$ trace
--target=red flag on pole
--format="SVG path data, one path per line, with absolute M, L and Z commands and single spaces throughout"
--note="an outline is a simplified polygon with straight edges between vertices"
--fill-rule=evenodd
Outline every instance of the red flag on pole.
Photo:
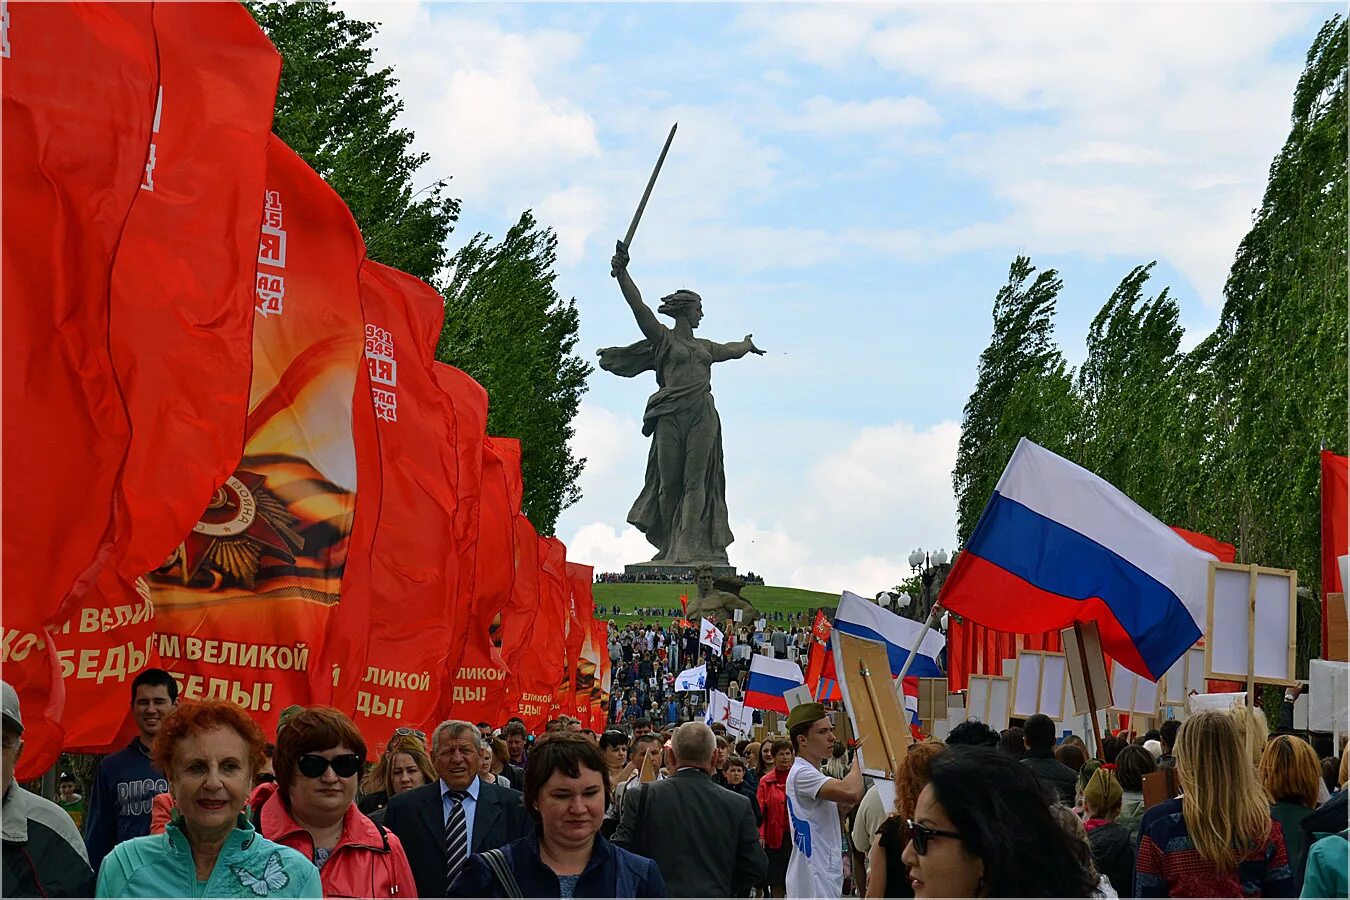
M 1327 594 L 1346 591 L 1341 576 L 1343 561 L 1350 551 L 1350 458 L 1322 450 L 1320 458 L 1321 468 L 1321 541 L 1322 633 L 1321 650 L 1323 658 L 1329 658 L 1329 623 Z
M 60 721 L 65 697 L 57 651 L 64 636 L 52 633 L 76 615 L 111 550 L 115 482 L 125 455 L 130 430 L 109 354 L 108 288 L 114 254 L 143 175 L 153 122 L 158 69 L 150 5 L 36 3 L 8 5 L 3 20 L 3 79 L 3 261 L 3 559 L 5 608 L 4 675 L 20 694 L 25 720 L 25 751 L 16 768 L 19 779 L 33 778 L 55 761 L 63 739 Z M 94 678 L 114 666 L 98 647 Z
M 516 712 L 525 721 L 526 727 L 535 733 L 542 731 L 546 719 L 550 717 L 564 667 L 565 653 L 564 645 L 570 593 L 566 573 L 566 548 L 559 539 L 548 537 L 539 537 L 539 605 L 532 638 L 528 645 L 521 648 L 513 669 L 518 691 Z
M 265 732 L 273 731 L 280 708 L 328 698 L 332 680 L 325 644 L 330 616 L 340 615 L 341 585 L 356 513 L 357 477 L 353 424 L 364 332 L 357 279 L 365 248 L 355 223 L 339 196 L 298 156 L 274 136 L 268 145 L 268 169 L 258 271 L 280 287 L 271 298 L 259 292 L 254 344 L 250 405 L 243 458 L 171 558 L 152 578 L 162 659 L 183 685 L 184 697 L 226 697 L 249 708 Z
M 378 750 L 397 726 L 413 725 L 428 733 L 444 717 L 443 678 L 450 647 L 462 623 L 461 611 L 455 602 L 459 560 L 454 542 L 453 524 L 458 502 L 454 420 L 450 402 L 434 375 L 434 350 L 443 314 L 443 302 L 438 292 L 415 277 L 367 259 L 361 267 L 360 284 L 365 326 L 364 356 L 377 448 L 358 453 L 358 462 L 374 458 L 381 490 L 378 523 L 366 564 L 351 560 L 343 579 L 344 615 L 333 623 L 353 645 L 348 652 L 359 659 L 349 685 L 352 696 L 335 705 L 351 711 L 370 748 Z M 367 471 L 361 467 L 358 480 L 364 483 Z

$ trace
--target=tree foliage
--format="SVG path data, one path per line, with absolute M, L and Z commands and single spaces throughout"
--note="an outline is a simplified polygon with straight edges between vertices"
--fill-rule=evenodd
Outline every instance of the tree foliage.
M 454 256 L 453 277 L 447 291 L 446 317 L 436 357 L 462 369 L 486 388 L 490 397 L 489 433 L 521 439 L 525 513 L 541 534 L 551 534 L 561 511 L 581 497 L 577 482 L 586 460 L 575 458 L 567 444 L 574 431 L 572 425 L 592 367 L 572 352 L 577 344 L 579 320 L 574 299 L 562 300 L 555 289 L 556 237 L 551 229 L 540 226 L 528 210 L 498 244 L 481 232 Z
M 395 92 L 398 82 L 389 68 L 375 69 L 369 44 L 377 26 L 347 17 L 329 2 L 283 2 L 249 3 L 249 8 L 283 57 L 273 131 L 323 176 L 347 204 L 363 234 L 369 257 L 435 284 L 448 263 L 446 243 L 459 214 L 459 201 L 444 195 L 444 179 L 418 189 L 415 179 L 429 157 L 410 151 L 414 133 L 393 124 L 404 106 Z
M 1324 25 L 1313 44 L 1295 93 L 1289 137 L 1271 165 L 1267 189 L 1229 272 L 1219 326 L 1190 353 L 1181 352 L 1177 308 L 1167 289 L 1148 299 L 1144 294 L 1153 264 L 1135 267 L 1109 297 L 1089 327 L 1086 361 L 1070 380 L 1054 347 L 1050 320 L 1058 279 L 1026 285 L 1031 261 L 1019 256 L 994 304 L 994 334 L 980 361 L 978 385 L 968 403 L 953 481 L 959 502 L 958 536 L 967 539 L 1018 437 L 1024 434 L 1072 459 L 1107 479 L 1165 522 L 1210 534 L 1237 545 L 1240 560 L 1298 569 L 1301 584 L 1320 596 L 1319 446 L 1345 453 L 1347 440 L 1347 208 L 1347 23 L 1338 15 Z M 1298 643 L 1300 666 L 1318 651 L 1320 604 L 1300 603 Z

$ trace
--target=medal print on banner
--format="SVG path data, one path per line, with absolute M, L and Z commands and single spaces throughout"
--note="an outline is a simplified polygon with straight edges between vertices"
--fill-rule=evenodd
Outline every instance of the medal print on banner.
M 357 485 L 353 422 L 358 367 L 362 362 L 364 329 L 358 292 L 358 271 L 365 252 L 358 229 L 341 199 L 303 160 L 273 135 L 268 147 L 268 167 L 259 250 L 252 381 L 242 460 L 209 501 L 198 522 L 152 579 L 163 665 L 180 680 L 185 698 L 220 697 L 234 700 L 254 712 L 266 733 L 282 707 L 324 698 L 332 675 L 323 661 L 331 614 L 337 605 L 355 515 Z M 355 405 L 371 416 L 369 403 Z

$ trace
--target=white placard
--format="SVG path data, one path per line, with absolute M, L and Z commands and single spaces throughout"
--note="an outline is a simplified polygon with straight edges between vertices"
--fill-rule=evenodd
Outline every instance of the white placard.
M 1001 674 L 1005 677 L 1013 678 L 1015 674 L 1016 661 L 1011 659 L 1006 659 L 1001 661 Z
M 1111 680 L 1113 701 L 1112 708 L 1124 713 L 1153 716 L 1158 714 L 1160 695 L 1159 684 L 1131 671 L 1116 661 L 1113 667 Z
M 967 713 L 969 717 L 983 722 L 993 728 L 1000 731 L 1007 728 L 1010 715 L 1012 691 L 1012 680 L 1001 677 L 978 675 L 970 675 L 968 679 Z
M 1069 692 L 1067 662 L 1063 654 L 1022 651 L 1016 661 L 1012 715 L 1018 717 L 1026 717 L 1036 713 L 1042 713 L 1057 721 L 1065 720 Z
M 814 698 L 812 697 L 810 689 L 805 685 L 799 685 L 787 691 L 783 695 L 790 710 L 805 703 L 813 702 Z
M 1293 727 L 1295 731 L 1309 731 L 1309 705 L 1310 699 L 1308 690 L 1305 688 L 1294 701 L 1293 708 Z
M 1205 693 L 1205 652 L 1202 646 L 1197 645 L 1189 649 L 1173 664 L 1164 677 L 1164 700 L 1167 705 L 1184 706 L 1186 697 L 1192 693 Z
M 761 632 L 765 630 L 767 623 L 767 619 L 762 618 L 757 620 L 755 624 L 756 630 Z
M 945 741 L 950 731 L 950 723 L 948 719 L 939 719 L 932 722 L 931 737 L 937 740 Z
M 737 623 L 742 622 L 744 609 L 738 609 L 733 610 L 733 621 Z
M 1208 616 L 1206 642 L 1208 675 L 1213 678 L 1246 680 L 1251 656 L 1251 674 L 1256 684 L 1294 684 L 1292 623 L 1296 574 L 1292 571 L 1211 564 L 1213 589 Z M 1251 580 L 1255 576 L 1254 614 L 1252 610 Z
M 966 706 L 966 697 L 960 693 L 949 693 L 947 699 L 948 713 L 947 718 L 961 720 L 965 718 Z
M 1193 714 L 1206 710 L 1213 710 L 1228 712 L 1236 705 L 1246 705 L 1246 691 L 1231 693 L 1197 694 L 1188 697 L 1186 703 L 1188 713 Z
M 1313 659 L 1309 663 L 1309 685 L 1308 730 L 1342 734 L 1350 730 L 1350 724 L 1347 720 L 1347 674 L 1350 670 L 1350 664 Z

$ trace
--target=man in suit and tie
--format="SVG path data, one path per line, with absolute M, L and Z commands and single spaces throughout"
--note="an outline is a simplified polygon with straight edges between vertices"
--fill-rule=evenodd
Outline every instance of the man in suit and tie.
M 624 792 L 623 813 L 613 842 L 633 852 L 657 861 L 670 897 L 747 897 L 752 887 L 763 882 L 769 864 L 761 843 L 749 798 L 715 784 L 710 778 L 715 742 L 713 732 L 703 722 L 689 722 L 676 729 L 671 743 L 676 771 L 667 780 L 632 786 Z
M 432 735 L 432 758 L 439 780 L 392 797 L 386 810 L 384 825 L 399 837 L 411 866 L 419 897 L 443 897 L 470 854 L 496 848 L 526 835 L 530 828 L 520 792 L 479 780 L 481 735 L 473 723 L 452 720 L 441 723 Z

